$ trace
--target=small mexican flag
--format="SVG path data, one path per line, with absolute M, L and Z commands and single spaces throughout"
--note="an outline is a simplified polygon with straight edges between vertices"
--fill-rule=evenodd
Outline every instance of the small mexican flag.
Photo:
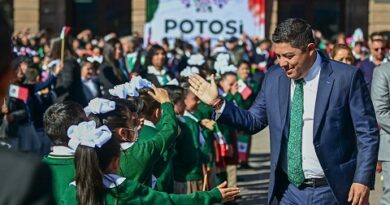
M 70 31 L 70 27 L 68 26 L 63 26 L 60 34 L 60 38 L 63 39 L 64 39 L 67 34 L 68 36 L 68 34 Z
M 214 133 L 213 133 L 216 140 L 217 146 L 217 148 L 219 152 L 219 156 L 223 157 L 227 156 L 228 152 L 227 151 L 227 146 L 226 141 L 217 124 L 214 124 L 215 128 Z
M 238 82 L 238 90 L 242 96 L 244 100 L 248 99 L 248 97 L 252 94 L 252 90 L 248 87 L 242 79 L 241 78 Z
M 239 161 L 246 161 L 248 158 L 247 151 L 248 153 L 248 143 L 244 142 L 238 142 L 238 149 Z
M 9 88 L 9 97 L 17 98 L 18 99 L 23 100 L 26 104 L 28 97 L 28 89 L 26 88 L 11 84 Z

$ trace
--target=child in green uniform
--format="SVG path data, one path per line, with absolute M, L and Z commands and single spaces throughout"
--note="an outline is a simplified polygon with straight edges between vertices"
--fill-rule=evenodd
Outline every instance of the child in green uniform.
M 152 98 L 147 92 L 149 89 L 144 88 L 140 93 L 139 99 L 142 100 L 143 106 L 139 117 L 143 118 L 144 122 L 141 130 L 140 131 L 139 142 L 145 141 L 154 138 L 158 131 L 156 128 L 156 125 L 159 121 L 161 117 L 161 104 Z
M 177 136 L 178 131 L 177 124 L 172 104 L 169 102 L 169 98 L 167 96 L 165 100 L 160 102 L 162 110 L 162 118 L 161 116 L 162 127 L 156 135 L 152 139 L 141 142 L 137 142 L 138 134 L 138 121 L 136 120 L 138 117 L 135 111 L 137 106 L 134 102 L 136 100 L 114 99 L 115 104 L 115 108 L 113 111 L 102 114 L 96 114 L 100 124 L 107 125 L 111 130 L 117 134 L 116 136 L 120 140 L 122 149 L 121 153 L 120 174 L 125 177 L 138 182 L 147 186 L 151 186 L 153 169 L 155 164 L 161 157 L 166 150 L 171 147 Z M 161 95 L 160 88 L 154 88 L 155 94 L 151 90 L 150 95 Z
M 202 165 L 207 162 L 207 157 L 201 152 L 201 148 L 205 141 L 202 131 L 199 125 L 199 121 L 193 113 L 195 112 L 199 103 L 198 99 L 191 91 L 187 90 L 184 101 L 185 105 L 185 110 L 183 116 L 185 125 L 190 133 L 186 133 L 180 137 L 176 147 L 177 151 L 174 162 L 175 182 L 175 193 L 185 194 L 186 193 L 192 193 L 203 189 L 203 174 Z
M 237 139 L 236 131 L 235 129 L 224 124 L 218 124 L 219 127 L 222 134 L 226 140 L 227 145 L 228 143 L 227 155 L 224 159 L 226 167 L 227 176 L 229 185 L 236 186 L 237 170 L 236 166 L 238 162 L 238 158 Z M 219 82 L 219 91 L 220 95 L 224 97 L 225 100 L 230 101 L 238 105 L 242 102 L 242 98 L 238 91 L 237 77 L 235 72 L 227 72 L 222 74 L 221 79 Z M 224 177 L 222 174 L 221 177 Z M 220 180 L 223 181 L 223 178 Z
M 261 82 L 254 81 L 250 73 L 250 63 L 247 61 L 241 61 L 238 65 L 237 73 L 237 77 L 239 85 L 239 89 L 242 99 L 241 103 L 238 104 L 238 106 L 244 109 L 249 109 L 256 97 L 260 89 Z M 238 149 L 240 168 L 251 168 L 248 163 L 249 156 L 251 143 L 251 135 L 245 132 L 241 131 L 238 134 Z
M 163 127 L 165 122 L 161 120 L 161 107 L 160 103 L 155 100 L 148 94 L 145 92 L 149 89 L 141 89 L 139 99 L 142 99 L 143 104 L 143 108 L 140 117 L 144 119 L 144 123 L 142 128 L 140 132 L 139 142 L 141 142 L 155 138 L 159 131 Z M 170 193 L 173 193 L 173 169 L 171 161 L 174 151 L 174 142 L 163 154 L 153 166 L 152 187 L 159 191 Z
M 51 140 L 53 144 L 51 153 L 43 158 L 43 162 L 49 166 L 52 172 L 53 180 L 53 194 L 58 204 L 60 202 L 60 198 L 64 192 L 65 189 L 74 178 L 74 150 L 71 150 L 68 146 L 69 139 L 67 135 L 67 129 L 72 125 L 76 125 L 81 122 L 86 120 L 87 118 L 81 105 L 72 102 L 56 103 L 48 108 L 44 115 L 44 125 L 46 133 Z
M 68 131 L 70 139 L 69 145 L 76 149 L 75 160 L 76 174 L 75 181 L 71 183 L 65 192 L 62 199 L 61 204 L 66 205 L 74 205 L 78 204 L 83 205 L 89 204 L 98 205 L 119 205 L 124 204 L 128 205 L 169 204 L 186 204 L 190 205 L 194 204 L 211 204 L 233 200 L 239 193 L 239 188 L 225 188 L 226 182 L 216 188 L 208 192 L 197 192 L 190 195 L 179 195 L 171 194 L 155 191 L 134 181 L 127 179 L 116 174 L 120 167 L 121 146 L 117 140 L 120 136 L 114 137 L 108 127 L 104 125 L 95 129 L 96 123 L 93 121 L 88 122 L 83 122 L 76 126 L 70 127 Z M 119 133 L 115 130 L 114 135 Z

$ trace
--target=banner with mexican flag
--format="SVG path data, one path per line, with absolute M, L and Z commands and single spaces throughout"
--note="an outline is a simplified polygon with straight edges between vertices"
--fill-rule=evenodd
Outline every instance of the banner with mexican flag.
M 145 39 L 149 42 L 160 42 L 164 37 L 171 38 L 182 38 L 187 40 L 191 40 L 198 36 L 208 37 L 212 39 L 229 38 L 233 36 L 239 37 L 243 32 L 251 36 L 257 35 L 264 38 L 265 32 L 265 0 L 147 0 L 145 32 Z

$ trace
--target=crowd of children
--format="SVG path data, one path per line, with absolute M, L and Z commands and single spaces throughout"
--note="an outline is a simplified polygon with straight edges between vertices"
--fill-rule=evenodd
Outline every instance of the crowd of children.
M 247 169 L 251 135 L 213 121 L 213 108 L 201 102 L 189 88 L 188 77 L 196 73 L 208 79 L 217 78 L 221 95 L 240 106 L 248 108 L 259 91 L 266 67 L 273 64 L 269 41 L 253 42 L 248 39 L 246 43 L 236 38 L 219 41 L 214 49 L 206 48 L 207 38 L 203 44 L 193 45 L 178 39 L 173 48 L 165 39 L 163 45 L 151 44 L 146 48 L 142 48 L 139 39 L 132 37 L 118 38 L 111 36 L 96 40 L 87 35 L 76 38 L 65 39 L 63 52 L 61 52 L 61 39 L 52 38 L 47 34 L 29 40 L 27 33 L 18 33 L 14 39 L 14 52 L 16 57 L 13 63 L 15 75 L 10 85 L 9 94 L 3 103 L 1 115 L 0 138 L 1 145 L 25 152 L 35 153 L 43 157 L 43 162 L 49 165 L 53 173 L 54 197 L 58 203 L 102 204 L 105 200 L 108 204 L 137 203 L 155 204 L 160 200 L 168 200 L 176 205 L 185 199 L 188 204 L 203 202 L 209 204 L 233 200 L 239 189 L 223 187 L 237 187 L 237 165 Z M 106 141 L 99 138 L 106 134 Z
M 202 147 L 205 143 L 201 128 L 196 117 L 189 111 L 194 111 L 198 102 L 194 95 L 179 86 L 170 85 L 165 88 L 157 88 L 148 81 L 139 77 L 135 77 L 128 83 L 119 85 L 110 90 L 112 97 L 104 98 L 94 98 L 85 108 L 74 102 L 57 103 L 48 108 L 44 115 L 44 126 L 47 134 L 53 143 L 52 152 L 42 160 L 52 169 L 54 194 L 56 201 L 60 204 L 155 204 L 160 202 L 166 204 L 212 204 L 231 201 L 239 194 L 239 188 L 225 188 L 228 182 L 224 182 L 219 185 L 208 183 L 207 173 L 203 173 L 202 165 L 207 163 L 212 158 L 202 157 L 206 152 L 202 151 Z

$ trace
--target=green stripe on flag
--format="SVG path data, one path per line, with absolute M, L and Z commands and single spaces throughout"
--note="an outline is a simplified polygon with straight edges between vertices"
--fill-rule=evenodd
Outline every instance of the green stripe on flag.
M 155 13 L 156 13 L 159 3 L 159 0 L 147 0 L 146 3 L 146 22 L 150 22 L 153 18 Z

